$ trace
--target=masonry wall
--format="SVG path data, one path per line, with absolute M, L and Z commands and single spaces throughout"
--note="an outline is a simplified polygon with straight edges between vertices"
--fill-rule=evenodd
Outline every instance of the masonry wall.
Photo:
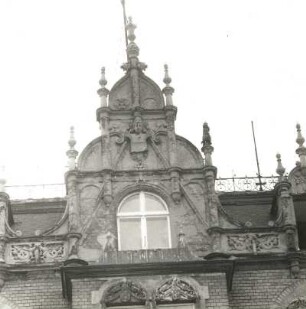
M 246 309 L 244 308 L 257 309 L 286 308 L 286 307 L 294 297 L 300 297 L 294 293 L 298 288 L 297 283 L 301 286 L 306 284 L 306 270 L 300 272 L 300 277 L 294 280 L 289 270 L 285 269 L 280 270 L 261 270 L 243 271 L 235 272 L 233 282 L 232 290 L 229 295 L 230 308 L 235 309 Z M 282 293 L 286 293 L 286 297 L 283 297 Z
M 12 304 L 16 305 L 16 307 L 12 307 L 12 309 L 69 309 L 68 302 L 63 298 L 62 291 L 62 287 L 60 273 L 57 271 L 32 271 L 30 272 L 22 272 L 18 274 L 10 275 L 7 279 L 3 288 L 0 294 Z M 0 307 L 1 309 L 1 302 Z
M 302 270 L 298 279 L 293 279 L 288 269 L 282 269 L 280 270 L 250 270 L 235 272 L 234 277 L 232 291 L 228 293 L 225 274 L 217 273 L 199 275 L 193 274 L 189 276 L 183 276 L 199 290 L 203 298 L 207 298 L 203 303 L 203 308 L 212 309 L 243 309 L 247 308 L 256 309 L 271 309 L 286 308 L 291 301 L 299 297 L 305 297 L 306 289 L 306 270 Z M 103 285 L 111 280 L 116 280 L 116 278 L 94 279 L 81 279 L 72 281 L 73 291 L 73 296 L 72 307 L 63 297 L 61 280 L 59 271 L 29 271 L 12 274 L 8 277 L 0 294 L 0 309 L 2 304 L 1 299 L 7 299 L 12 309 L 92 309 L 101 308 L 98 303 L 92 304 L 92 292 L 96 292 L 100 290 Z M 147 277 L 130 277 L 129 280 L 135 280 L 140 283 L 148 290 L 153 289 L 168 276 L 155 276 Z M 208 287 L 208 296 L 205 291 L 205 287 Z

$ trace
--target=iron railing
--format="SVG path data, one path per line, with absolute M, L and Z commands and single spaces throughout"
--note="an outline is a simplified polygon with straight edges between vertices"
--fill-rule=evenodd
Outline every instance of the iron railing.
M 216 179 L 215 185 L 216 191 L 223 192 L 234 192 L 239 191 L 237 192 L 248 191 L 269 191 L 273 190 L 275 185 L 278 181 L 278 177 L 276 176 L 261 177 L 259 182 L 259 177 L 249 177 L 244 177 L 221 178 Z
M 215 187 L 217 192 L 226 192 L 259 191 L 271 191 L 274 187 L 278 180 L 278 177 L 274 176 L 268 177 L 261 177 L 261 187 L 260 185 L 258 177 L 243 177 L 221 178 L 216 179 Z M 20 185 L 6 186 L 6 191 L 10 196 L 11 199 L 29 199 L 50 198 L 65 197 L 66 191 L 65 184 L 61 183 L 55 184 L 48 184 L 26 185 Z

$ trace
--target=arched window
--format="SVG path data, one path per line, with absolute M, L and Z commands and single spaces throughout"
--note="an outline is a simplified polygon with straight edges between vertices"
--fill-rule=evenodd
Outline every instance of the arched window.
M 166 204 L 161 198 L 151 193 L 145 192 L 138 192 L 126 197 L 121 203 L 118 209 L 117 217 L 118 231 L 118 244 L 119 250 L 133 250 L 146 249 L 169 248 L 171 247 L 169 212 Z

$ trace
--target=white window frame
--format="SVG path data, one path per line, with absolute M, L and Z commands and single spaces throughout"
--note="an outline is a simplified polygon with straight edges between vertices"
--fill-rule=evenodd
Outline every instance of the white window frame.
M 118 248 L 121 252 L 120 225 L 120 218 L 140 219 L 142 250 L 148 250 L 148 246 L 147 223 L 147 218 L 167 218 L 168 238 L 168 245 L 167 249 L 172 247 L 171 239 L 170 222 L 168 207 L 165 202 L 158 196 L 149 192 L 142 191 L 135 193 L 129 195 L 123 199 L 118 208 L 117 217 L 118 239 Z M 119 212 L 124 205 L 126 200 L 130 197 L 135 195 L 139 196 L 140 211 L 130 212 L 123 212 L 125 213 Z M 150 195 L 159 200 L 163 206 L 165 210 L 163 211 L 145 211 L 145 195 Z M 154 248 L 157 249 L 159 248 Z

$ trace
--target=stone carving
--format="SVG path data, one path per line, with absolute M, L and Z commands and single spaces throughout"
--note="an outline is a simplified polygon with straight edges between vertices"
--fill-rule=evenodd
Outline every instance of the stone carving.
M 124 304 L 145 304 L 146 300 L 146 293 L 144 289 L 138 285 L 131 281 L 126 281 L 120 282 L 115 285 L 111 286 L 106 292 L 103 302 L 107 305 Z
M 255 253 L 259 251 L 264 251 L 279 247 L 279 236 L 275 234 L 241 234 L 239 235 L 235 235 L 227 236 L 229 250 L 238 251 L 246 251 Z
M 196 302 L 197 298 L 197 294 L 193 287 L 188 283 L 185 281 L 175 277 L 167 281 L 158 288 L 155 293 L 155 301 L 158 303 L 164 303 L 181 301 Z
M 115 102 L 115 107 L 121 110 L 128 109 L 131 107 L 131 103 L 129 99 L 127 98 L 123 98 L 123 97 L 121 98 L 117 98 Z
M 0 201 L 0 235 L 4 235 L 5 233 L 5 224 L 6 218 L 5 220 L 6 214 L 6 210 L 5 212 L 6 207 L 6 203 L 2 201 Z
M 122 144 L 126 140 L 130 140 L 130 152 L 132 156 L 132 159 L 138 163 L 138 165 L 141 165 L 143 161 L 147 158 L 148 153 L 148 149 L 147 140 L 150 139 L 154 142 L 159 142 L 155 132 L 149 129 L 147 123 L 142 120 L 141 114 L 137 112 L 134 117 L 134 119 L 130 126 L 124 134 L 120 134 L 118 141 L 117 139 L 117 144 Z
M 299 309 L 306 308 L 306 299 L 304 298 L 299 298 L 295 300 L 288 305 L 287 309 Z
M 46 243 L 40 242 L 42 243 L 32 243 L 12 244 L 10 247 L 10 257 L 14 263 L 36 263 L 34 264 L 42 263 L 46 263 L 59 261 L 64 259 L 65 250 L 64 249 L 64 242 L 54 242 Z
M 306 169 L 304 168 L 302 168 L 298 165 L 297 167 L 293 169 L 289 176 L 289 180 L 292 186 L 292 193 L 298 194 L 305 193 L 306 191 Z

